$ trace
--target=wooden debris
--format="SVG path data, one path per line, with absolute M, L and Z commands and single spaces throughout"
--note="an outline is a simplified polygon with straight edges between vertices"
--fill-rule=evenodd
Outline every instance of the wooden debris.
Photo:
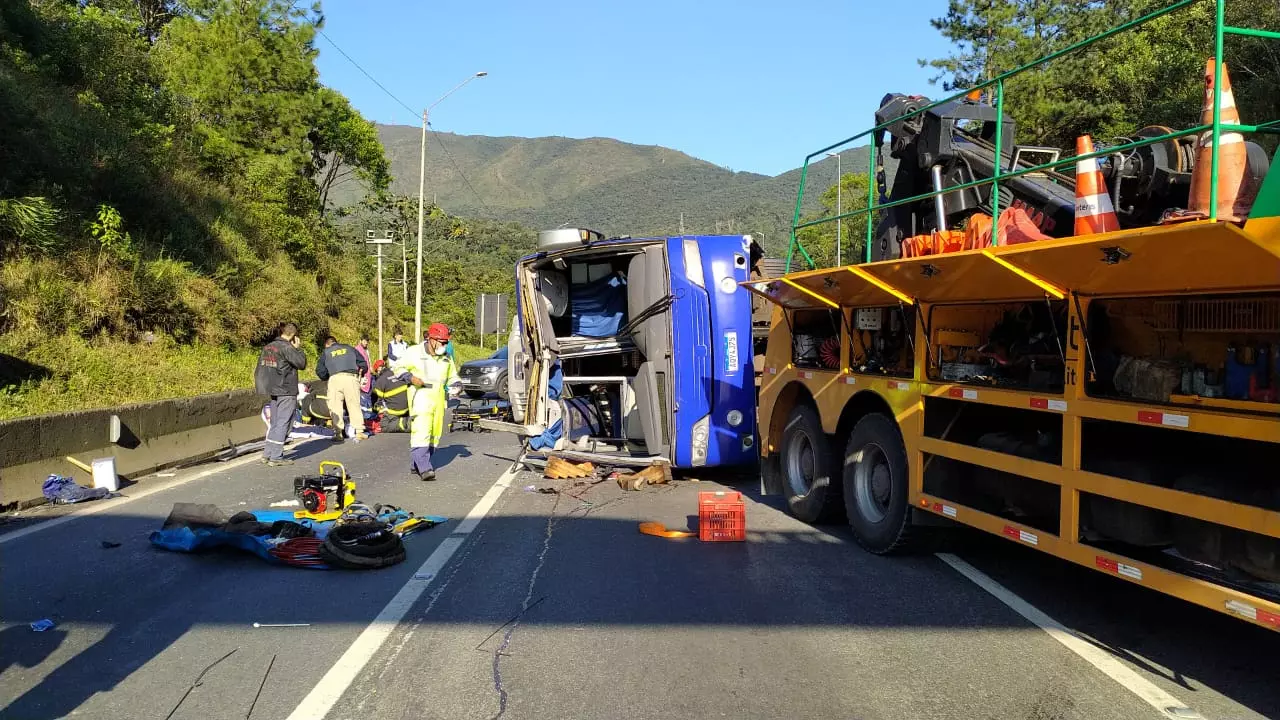
M 545 478 L 554 479 L 584 478 L 593 476 L 596 468 L 590 463 L 573 463 L 558 457 L 552 456 L 547 459 L 546 467 L 543 474 Z
M 672 478 L 670 465 L 665 463 L 655 463 L 633 474 L 618 475 L 617 481 L 620 487 L 624 490 L 638 491 L 646 484 L 668 484 Z

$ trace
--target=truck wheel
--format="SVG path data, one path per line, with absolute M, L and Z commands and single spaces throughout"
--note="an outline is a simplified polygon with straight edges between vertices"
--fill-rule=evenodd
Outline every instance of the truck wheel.
M 849 436 L 844 455 L 843 476 L 843 494 L 848 520 L 857 541 L 865 549 L 876 554 L 888 554 L 906 549 L 910 539 L 911 515 L 908 500 L 908 468 L 905 447 L 897 425 L 885 415 L 874 413 L 865 416 L 857 422 Z
M 783 491 L 792 514 L 807 523 L 821 523 L 836 520 L 842 508 L 840 497 L 840 485 L 833 482 L 833 458 L 827 437 L 823 431 L 816 411 L 810 406 L 802 404 L 794 408 L 784 430 L 780 458 Z

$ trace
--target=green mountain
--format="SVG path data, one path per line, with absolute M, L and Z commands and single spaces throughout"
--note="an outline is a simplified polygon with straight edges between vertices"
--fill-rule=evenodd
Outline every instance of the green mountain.
M 800 174 L 798 169 L 774 177 L 748 172 L 735 172 L 666 147 L 637 145 L 606 138 L 571 139 L 562 137 L 520 138 L 431 133 L 428 144 L 426 194 L 452 215 L 518 222 L 531 228 L 588 227 L 613 235 L 648 235 L 680 232 L 681 215 L 687 233 L 735 232 L 753 234 L 773 251 L 786 245 Z M 417 195 L 421 130 L 410 126 L 380 125 L 378 131 L 391 163 L 393 193 Z M 804 212 L 813 213 L 819 208 L 818 194 L 835 183 L 835 162 L 829 158 L 810 167 Z M 866 148 L 860 148 L 843 154 L 843 166 L 848 173 L 867 166 Z M 358 187 L 351 183 L 335 189 L 335 203 L 341 205 L 358 197 Z

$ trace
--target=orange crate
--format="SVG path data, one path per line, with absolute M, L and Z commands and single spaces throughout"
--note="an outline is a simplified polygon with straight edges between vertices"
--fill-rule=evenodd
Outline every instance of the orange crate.
M 698 529 L 700 541 L 716 542 L 725 541 L 744 541 L 746 529 L 745 514 L 745 505 L 739 492 L 729 491 L 699 492 L 699 520 Z

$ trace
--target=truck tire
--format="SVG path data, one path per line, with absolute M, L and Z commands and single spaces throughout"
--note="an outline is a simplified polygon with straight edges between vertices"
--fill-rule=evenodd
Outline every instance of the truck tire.
M 875 554 L 888 554 L 908 549 L 911 538 L 911 509 L 908 502 L 909 478 L 906 450 L 899 429 L 894 421 L 882 414 L 872 413 L 861 418 L 850 433 L 844 455 L 842 484 L 847 517 L 856 540 L 863 548 Z
M 760 468 L 762 484 L 761 491 L 763 495 L 775 495 L 782 494 L 785 481 L 782 475 L 780 457 L 777 452 L 772 455 L 760 458 Z
M 827 436 L 823 431 L 816 411 L 808 404 L 800 404 L 793 409 L 783 432 L 780 459 L 782 490 L 792 514 L 799 519 L 809 523 L 821 523 L 837 521 L 842 508 L 839 483 L 834 482 L 834 459 Z

